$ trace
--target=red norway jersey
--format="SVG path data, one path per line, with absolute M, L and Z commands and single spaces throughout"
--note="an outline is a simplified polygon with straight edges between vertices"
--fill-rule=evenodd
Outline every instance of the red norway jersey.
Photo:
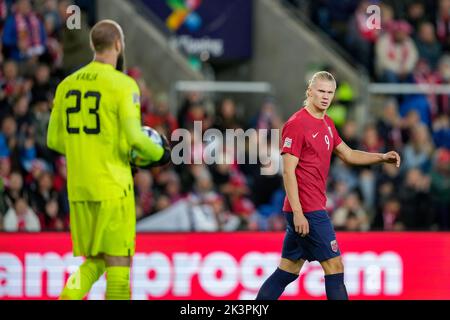
M 331 156 L 333 151 L 342 141 L 337 131 L 331 118 L 325 115 L 324 119 L 318 119 L 314 117 L 304 108 L 291 116 L 285 124 L 282 130 L 282 143 L 281 154 L 288 153 L 300 159 L 295 172 L 297 180 L 300 202 L 304 213 L 326 209 L 326 182 L 329 170 Z M 283 211 L 293 212 L 286 194 L 284 202 Z

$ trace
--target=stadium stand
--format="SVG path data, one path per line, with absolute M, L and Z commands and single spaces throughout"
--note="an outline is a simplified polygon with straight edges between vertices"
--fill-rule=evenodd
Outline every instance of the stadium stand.
M 65 9 L 70 2 L 53 0 L 36 1 L 32 7 L 29 0 L 8 1 L 0 0 L 0 33 L 1 37 L 0 78 L 0 231 L 64 231 L 70 229 L 64 159 L 46 148 L 46 133 L 55 87 L 64 76 L 90 60 L 90 54 L 87 40 L 91 12 L 84 16 L 82 32 L 69 31 L 63 27 L 66 19 Z M 355 102 L 355 90 L 346 81 L 338 81 L 338 89 L 330 113 L 341 135 L 349 146 L 372 152 L 400 151 L 404 162 L 400 169 L 386 165 L 369 169 L 348 167 L 337 158 L 333 159 L 328 189 L 328 208 L 337 229 L 351 231 L 382 230 L 450 230 L 450 111 L 448 94 L 428 94 L 392 95 L 384 97 L 382 111 L 364 125 L 362 134 L 358 134 L 357 125 L 349 116 L 347 111 Z M 369 32 L 359 21 L 362 7 L 371 1 L 286 1 L 289 9 L 308 11 L 310 20 L 327 33 L 331 41 L 337 41 L 357 61 L 366 67 L 374 82 L 450 84 L 450 1 L 440 0 L 435 8 L 430 8 L 427 1 L 407 1 L 408 5 L 399 9 L 396 1 L 382 1 L 383 22 L 388 27 L 382 32 Z M 261 164 L 251 165 L 226 164 L 222 165 L 188 164 L 138 171 L 135 176 L 137 219 L 141 220 L 169 209 L 181 201 L 187 201 L 208 212 L 213 221 L 204 231 L 256 230 L 285 230 L 284 219 L 281 213 L 284 194 L 280 173 L 273 176 L 260 176 Z M 133 66 L 127 71 L 140 85 L 143 124 L 153 127 L 168 137 L 178 128 L 192 129 L 193 121 L 201 121 L 204 129 L 280 129 L 284 119 L 276 100 L 267 97 L 254 117 L 245 120 L 240 111 L 242 103 L 230 97 L 215 101 L 198 92 L 187 93 L 180 105 L 170 106 L 169 92 L 155 92 L 143 76 L 144 71 L 138 66 Z M 206 146 L 193 141 L 193 152 L 200 152 Z M 349 21 L 342 15 L 353 16 Z

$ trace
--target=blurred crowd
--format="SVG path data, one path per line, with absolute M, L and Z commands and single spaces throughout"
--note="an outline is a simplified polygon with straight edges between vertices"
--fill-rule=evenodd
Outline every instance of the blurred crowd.
M 32 2 L 28 0 L 0 0 L 0 192 L 0 230 L 15 231 L 69 230 L 69 207 L 67 197 L 65 159 L 46 148 L 46 135 L 54 93 L 57 85 L 63 77 L 91 60 L 92 56 L 87 39 L 89 34 L 88 15 L 82 13 L 80 30 L 70 30 L 65 27 L 68 18 L 67 7 L 74 2 L 67 0 L 37 0 Z
M 69 0 L 50 0 L 34 1 L 34 7 L 29 0 L 0 1 L 0 33 L 1 37 L 0 80 L 0 231 L 62 231 L 70 228 L 66 183 L 65 158 L 46 149 L 46 133 L 55 87 L 63 77 L 91 60 L 88 38 L 90 21 L 89 16 L 83 15 L 81 30 L 65 29 Z M 419 95 L 390 97 L 374 122 L 368 123 L 359 135 L 357 124 L 347 115 L 355 98 L 348 84 L 340 81 L 330 113 L 344 141 L 351 147 L 372 152 L 399 151 L 403 160 L 401 169 L 391 165 L 351 168 L 334 156 L 330 170 L 327 207 L 337 229 L 353 231 L 378 230 L 448 230 L 450 226 L 450 133 L 448 95 Z M 238 164 L 236 150 L 220 144 L 219 164 L 185 164 L 136 171 L 134 178 L 138 221 L 166 212 L 182 201 L 196 207 L 205 215 L 204 223 L 191 227 L 197 231 L 270 230 L 284 230 L 285 222 L 281 211 L 285 194 L 282 181 L 278 145 L 254 133 L 262 129 L 281 129 L 284 121 L 279 115 L 280 108 L 274 99 L 267 97 L 254 115 L 250 118 L 242 112 L 246 107 L 243 102 L 226 96 L 206 96 L 198 92 L 188 92 L 174 107 L 166 92 L 154 92 L 138 67 L 132 67 L 126 72 L 137 81 L 141 91 L 142 122 L 169 137 L 177 129 L 184 129 L 194 137 L 195 121 L 201 122 L 201 134 L 212 127 L 224 134 L 227 129 L 253 130 L 241 152 L 249 159 L 256 150 L 252 146 L 265 145 L 270 151 L 270 163 Z M 421 59 L 423 53 L 414 54 L 420 66 L 429 65 L 438 82 L 450 77 L 450 63 L 443 44 L 438 58 Z M 186 159 L 198 159 L 210 144 L 203 140 L 187 138 L 186 144 L 191 147 L 181 154 Z M 394 23 L 390 32 L 412 33 L 417 31 L 418 23 L 406 30 L 404 21 Z M 396 76 L 385 72 L 387 64 L 377 63 L 377 75 L 392 81 Z M 387 45 L 390 58 L 398 52 L 409 57 L 408 49 L 396 49 L 396 41 Z M 412 79 L 416 79 L 419 71 L 424 82 L 432 79 L 414 64 Z M 315 5 L 332 6 L 340 1 L 318 1 Z M 273 175 L 262 175 L 260 170 L 273 167 Z M 426 25 L 424 33 L 434 28 L 432 23 Z M 377 41 L 383 38 L 383 33 L 376 35 Z M 407 79 L 399 74 L 399 82 Z M 399 61 L 403 63 L 407 60 L 404 55 Z
M 352 101 L 341 101 L 338 88 L 335 104 L 330 110 L 330 115 L 335 121 L 345 141 L 352 147 L 372 152 L 399 151 L 403 159 L 400 170 L 388 165 L 369 168 L 350 168 L 337 159 L 332 163 L 329 193 L 329 209 L 336 227 L 346 230 L 366 230 L 371 229 L 394 230 L 448 230 L 450 226 L 450 117 L 449 94 L 406 94 L 382 97 L 383 104 L 382 111 L 374 110 L 378 118 L 368 122 L 360 136 L 357 131 L 357 125 L 346 117 Z M 306 12 L 308 17 L 331 38 L 341 45 L 353 59 L 365 67 L 373 81 L 387 83 L 435 84 L 450 85 L 450 0 L 427 1 L 423 0 L 350 0 L 340 1 L 322 0 L 318 1 L 284 0 L 292 8 L 296 7 Z M 380 19 L 373 18 L 378 11 Z
M 341 1 L 323 0 L 316 1 L 300 0 L 281 0 L 292 8 L 297 8 L 306 14 L 308 18 L 346 50 L 351 57 L 365 67 L 374 81 L 394 83 L 449 83 L 450 79 L 449 61 L 450 57 L 450 0 L 345 0 Z

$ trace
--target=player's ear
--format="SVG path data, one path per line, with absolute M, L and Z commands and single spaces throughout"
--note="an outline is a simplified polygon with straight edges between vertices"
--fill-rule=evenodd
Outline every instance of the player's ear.
M 116 39 L 118 40 L 115 40 L 114 45 L 114 49 L 118 52 L 120 53 L 122 50 L 121 46 L 121 42 L 120 39 Z

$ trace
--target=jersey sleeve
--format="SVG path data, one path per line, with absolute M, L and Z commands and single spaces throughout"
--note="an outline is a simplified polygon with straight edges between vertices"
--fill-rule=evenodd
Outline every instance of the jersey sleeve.
M 62 110 L 62 96 L 64 93 L 63 86 L 61 83 L 57 88 L 54 99 L 51 113 L 49 121 L 47 136 L 47 146 L 51 149 L 62 154 L 65 154 L 64 134 L 63 135 L 64 125 L 64 120 Z
M 293 155 L 299 159 L 301 154 L 304 140 L 304 134 L 302 129 L 295 125 L 294 121 L 290 121 L 285 124 L 282 130 L 282 143 L 281 154 L 289 153 Z
M 134 148 L 141 157 L 153 161 L 159 161 L 163 155 L 164 149 L 159 145 L 155 143 L 142 132 L 141 127 L 140 102 L 139 89 L 136 83 L 133 81 L 126 85 L 120 92 L 118 110 L 120 125 L 124 130 L 127 142 L 133 148 Z

